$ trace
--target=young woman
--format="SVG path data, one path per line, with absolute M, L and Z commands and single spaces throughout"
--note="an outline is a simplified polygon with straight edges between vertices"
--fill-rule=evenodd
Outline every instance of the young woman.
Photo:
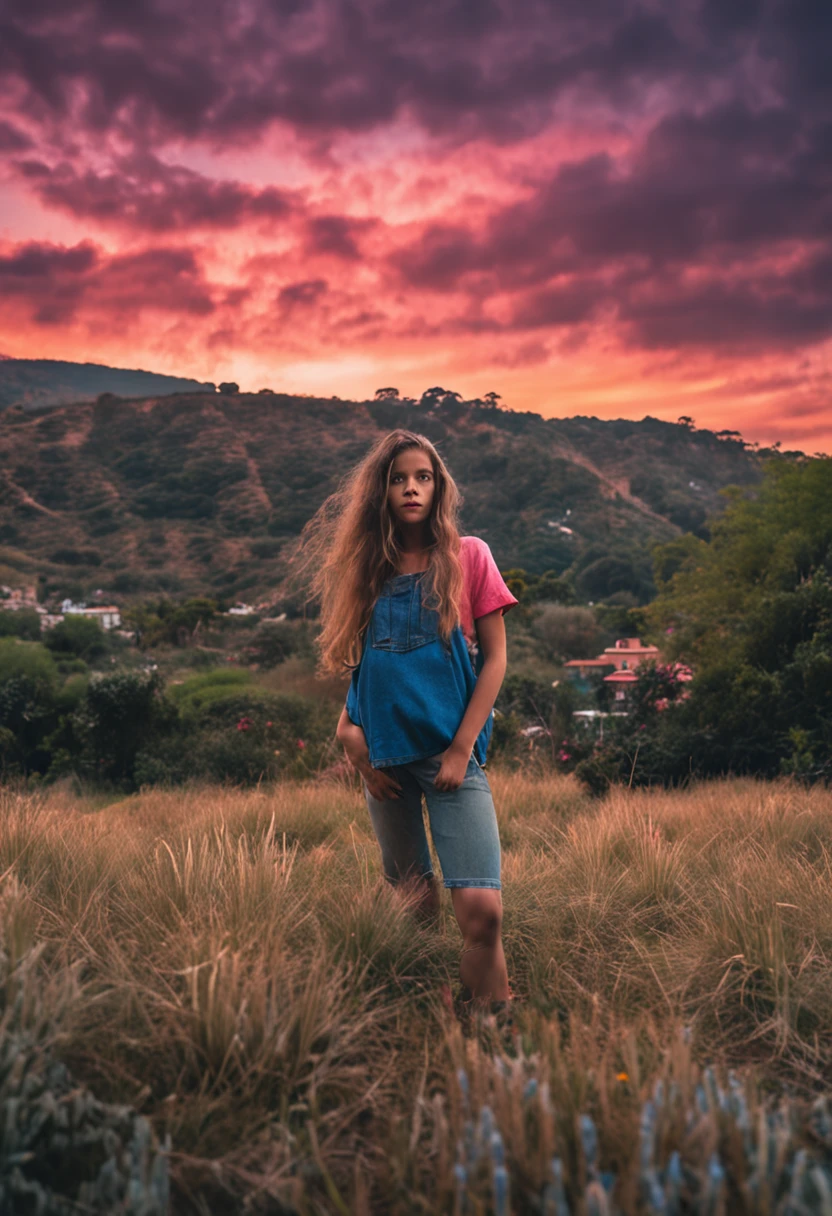
M 387 881 L 416 891 L 418 910 L 434 913 L 440 900 L 421 814 L 424 794 L 435 848 L 463 938 L 460 1001 L 508 1018 L 510 991 L 501 938 L 502 915 L 499 836 L 493 800 L 484 767 L 493 723 L 493 705 L 507 669 L 504 612 L 517 602 L 504 583 L 486 542 L 458 532 L 459 491 L 435 448 L 425 436 L 398 429 L 379 440 L 304 528 L 295 564 L 312 574 L 312 591 L 321 601 L 320 669 L 323 674 L 352 669 L 352 679 L 336 735 L 361 778 Z

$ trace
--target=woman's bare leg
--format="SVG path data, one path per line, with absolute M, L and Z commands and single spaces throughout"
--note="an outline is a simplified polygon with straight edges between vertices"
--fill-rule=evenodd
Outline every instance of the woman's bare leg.
M 460 979 L 478 1002 L 510 1000 L 510 991 L 506 964 L 501 937 L 502 915 L 501 890 L 486 888 L 451 888 L 453 906 L 463 938 L 464 947 L 460 962 Z

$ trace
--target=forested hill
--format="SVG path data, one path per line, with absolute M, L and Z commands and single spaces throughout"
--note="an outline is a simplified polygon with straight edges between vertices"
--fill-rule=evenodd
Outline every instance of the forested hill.
M 182 377 L 164 375 L 140 370 L 114 368 L 104 365 L 37 359 L 16 359 L 3 356 L 0 360 L 0 410 L 19 404 L 27 411 L 65 403 L 96 399 L 103 391 L 130 397 L 207 389 L 214 390 L 214 385 Z
M 270 394 L 193 393 L 126 401 L 109 397 L 32 414 L 17 408 L 0 413 L 0 582 L 46 575 L 48 589 L 83 596 L 99 586 L 123 601 L 143 592 L 203 593 L 257 600 L 279 600 L 284 549 L 350 465 L 359 459 L 378 435 L 398 425 L 423 432 L 437 444 L 464 494 L 463 529 L 486 539 L 503 569 L 572 571 L 583 599 L 642 602 L 652 595 L 650 545 L 703 525 L 706 516 L 720 509 L 720 488 L 757 481 L 762 460 L 736 437 L 654 420 L 606 422 L 591 418 L 545 420 L 537 415 L 455 403 L 431 409 L 392 400 L 358 403 Z

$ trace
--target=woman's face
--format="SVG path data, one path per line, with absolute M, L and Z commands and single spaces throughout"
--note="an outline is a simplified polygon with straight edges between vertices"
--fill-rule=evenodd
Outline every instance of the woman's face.
M 397 522 L 407 525 L 424 523 L 429 517 L 435 491 L 435 479 L 431 460 L 428 453 L 418 448 L 410 448 L 398 454 L 391 468 L 387 500 L 389 509 Z

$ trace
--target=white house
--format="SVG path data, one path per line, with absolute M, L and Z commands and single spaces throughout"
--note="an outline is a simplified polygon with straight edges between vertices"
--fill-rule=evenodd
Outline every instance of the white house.
M 97 619 L 103 629 L 107 630 L 119 627 L 121 623 L 120 612 L 116 606 L 104 606 L 88 607 L 84 604 L 75 605 L 68 597 L 61 602 L 61 612 L 65 615 L 81 615 Z

